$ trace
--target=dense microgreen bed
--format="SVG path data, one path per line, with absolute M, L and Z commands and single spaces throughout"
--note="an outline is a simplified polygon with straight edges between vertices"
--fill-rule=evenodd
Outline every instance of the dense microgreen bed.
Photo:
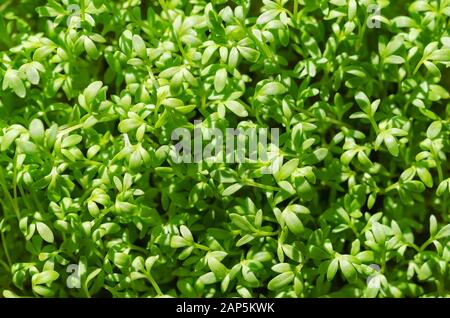
M 353 0 L 235 1 L 171 0 L 149 1 L 141 0 L 3 0 L 0 5 L 0 242 L 0 289 L 4 297 L 26 296 L 45 297 L 423 297 L 450 296 L 450 167 L 448 163 L 450 127 L 450 0 Z M 172 132 L 181 127 L 193 131 L 196 119 L 202 128 L 279 128 L 279 154 L 271 159 L 284 164 L 272 174 L 261 173 L 267 162 L 216 163 L 209 161 L 182 163 L 174 162 Z

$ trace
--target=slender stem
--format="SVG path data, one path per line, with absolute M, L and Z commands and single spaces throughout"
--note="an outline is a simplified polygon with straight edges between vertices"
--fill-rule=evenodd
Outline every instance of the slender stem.
M 443 286 L 443 285 L 440 279 L 436 279 L 435 281 L 437 289 L 438 294 L 439 296 L 443 296 L 445 293 Z
M 25 193 L 22 187 L 19 184 L 19 190 L 21 194 L 21 197 L 26 206 L 29 210 L 31 212 L 33 212 L 35 209 L 34 210 L 33 206 L 27 198 Z
M 279 234 L 279 231 L 272 232 L 264 231 L 259 231 L 255 233 L 254 236 L 259 237 L 271 236 L 275 236 Z
M 17 201 L 17 171 L 16 167 L 17 159 L 17 152 L 15 152 L 13 160 L 13 196 L 16 207 L 18 206 Z
M 380 130 L 374 119 L 371 115 L 367 116 L 369 117 L 369 120 L 374 129 L 377 135 L 378 134 L 380 133 Z
M 421 246 L 419 250 L 420 250 L 420 252 L 424 251 L 428 245 L 429 245 L 434 241 L 434 237 L 429 238 L 422 246 Z
M 6 245 L 6 242 L 3 231 L 2 233 L 1 231 L 1 235 L 2 243 L 6 258 L 9 265 L 9 270 L 11 269 L 12 263 L 10 255 L 8 249 Z
M 129 247 L 134 250 L 137 251 L 138 251 L 145 254 L 146 256 L 148 253 L 148 251 L 146 249 L 139 246 L 138 246 L 131 244 L 130 243 Z
M 81 124 L 77 124 L 70 127 L 64 129 L 59 132 L 60 136 L 62 136 L 78 129 L 83 127 L 83 126 L 82 122 Z
M 419 70 L 424 61 L 425 60 L 421 59 L 420 62 L 419 62 L 414 70 L 413 75 L 415 75 Z
M 384 190 L 384 193 L 386 193 L 392 190 L 397 189 L 398 185 L 398 183 L 395 183 L 391 185 Z
M 155 88 L 158 89 L 159 87 L 158 81 L 154 75 L 153 71 L 151 66 L 147 66 L 147 70 L 152 81 L 152 83 L 154 83 Z
M 386 251 L 383 250 L 382 262 L 381 271 L 383 273 L 385 273 L 386 263 Z
M 82 288 L 84 293 L 86 297 L 87 298 L 91 298 L 91 296 L 88 289 L 86 284 L 83 284 L 83 288 Z
M 273 55 L 271 50 L 252 33 L 254 32 L 252 32 L 236 18 L 235 17 L 235 22 L 240 26 L 242 30 L 244 30 L 252 41 L 258 46 L 265 56 L 267 58 L 271 60 L 273 60 Z
M 323 121 L 333 124 L 334 124 L 341 127 L 345 127 L 349 129 L 354 129 L 353 127 L 348 124 L 341 121 L 341 120 L 328 117 L 325 117 L 327 118 Z M 315 118 L 317 117 L 312 113 L 306 109 L 299 108 L 301 109 L 297 109 L 302 113 L 303 113 L 311 118 L 315 119 L 315 121 L 321 121 Z
M 0 185 L 4 193 L 5 193 L 5 197 L 7 197 L 9 201 L 12 208 L 16 215 L 18 220 L 20 221 L 20 213 L 17 205 L 16 204 L 17 202 L 12 199 L 14 198 L 12 198 L 8 188 L 6 186 L 6 181 L 3 169 L 4 168 L 0 167 Z
M 416 244 L 405 241 L 402 242 L 404 243 L 408 246 L 412 248 L 418 252 L 420 252 L 420 249 Z
M 149 281 L 157 293 L 158 296 L 163 296 L 163 294 L 160 288 L 157 283 L 154 279 L 152 275 L 150 274 L 152 273 L 148 273 L 146 277 L 147 277 Z
M 6 271 L 11 272 L 10 266 L 7 265 L 9 264 L 7 264 L 2 260 L 0 258 L 0 265 L 2 265 L 5 269 Z
M 439 183 L 440 183 L 444 180 L 442 167 L 441 164 L 440 159 L 437 152 L 436 151 L 433 145 L 431 148 L 431 150 L 432 154 L 436 162 L 436 168 L 438 173 Z
M 271 191 L 279 191 L 283 190 L 281 188 L 267 185 L 254 182 L 255 181 L 248 180 L 244 180 L 242 181 L 245 185 L 260 188 Z
M 365 35 L 367 26 L 367 13 L 365 16 L 364 22 L 360 31 L 357 41 L 356 46 L 356 50 L 359 51 L 361 46 L 362 41 Z
M 353 222 L 351 220 L 349 224 L 348 224 L 350 228 L 353 232 L 355 234 L 356 238 L 358 238 L 360 234 L 358 232 Z
M 174 38 L 180 51 L 180 52 L 185 60 L 190 61 L 185 52 L 181 42 L 174 28 L 173 21 L 172 22 L 169 14 L 168 11 L 165 1 L 166 0 L 159 0 L 159 3 L 163 9 L 163 10 L 167 16 L 167 18 L 170 24 L 170 28 L 172 35 Z
M 448 197 L 446 196 L 448 196 L 448 192 L 447 191 L 444 193 L 443 204 L 444 215 L 448 215 L 448 208 L 447 201 Z
M 196 243 L 195 242 L 194 247 L 202 250 L 209 251 L 210 249 L 210 248 L 201 244 Z

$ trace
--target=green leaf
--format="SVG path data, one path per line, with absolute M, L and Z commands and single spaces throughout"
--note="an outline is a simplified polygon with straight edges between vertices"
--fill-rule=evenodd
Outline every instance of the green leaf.
M 97 48 L 95 44 L 89 37 L 85 36 L 84 39 L 84 47 L 89 57 L 90 57 L 93 59 L 97 59 L 99 55 L 98 49 Z
M 224 105 L 235 114 L 240 117 L 247 117 L 248 115 L 248 113 L 245 108 L 242 104 L 236 101 L 230 100 L 231 101 L 226 101 L 225 100 Z
M 404 187 L 409 191 L 420 193 L 424 191 L 425 189 L 425 187 L 422 182 L 413 180 L 414 181 L 407 181 L 404 183 Z
M 33 275 L 32 280 L 32 284 L 35 285 L 39 285 L 51 283 L 59 278 L 59 274 L 56 271 L 52 270 L 48 270 L 37 274 Z
M 130 131 L 134 130 L 139 127 L 142 123 L 141 121 L 133 118 L 134 119 L 126 119 L 120 122 L 118 126 L 119 131 L 123 133 L 126 133 Z
M 82 137 L 81 135 L 73 134 L 75 135 L 71 135 L 64 138 L 61 144 L 61 148 L 69 148 L 74 146 L 78 144 L 82 141 Z
M 405 60 L 400 56 L 396 55 L 392 55 L 390 56 L 389 56 L 383 61 L 387 64 L 401 64 L 405 63 Z
M 90 103 L 97 95 L 103 84 L 101 81 L 97 81 L 92 83 L 84 90 L 84 95 L 87 103 Z
M 357 11 L 357 4 L 356 0 L 349 0 L 348 5 L 348 20 L 351 21 L 356 17 Z
M 236 243 L 236 247 L 239 247 L 244 245 L 254 240 L 255 238 L 255 237 L 249 234 L 244 235 L 241 239 L 239 239 Z
M 36 227 L 38 232 L 42 239 L 48 243 L 53 243 L 54 241 L 54 236 L 52 231 L 45 223 L 41 222 L 36 222 Z
M 144 40 L 138 35 L 133 35 L 132 39 L 132 43 L 133 49 L 139 57 L 145 59 L 147 56 L 146 46 Z
M 233 47 L 230 51 L 230 53 L 228 59 L 228 63 L 229 67 L 234 68 L 237 66 L 239 57 L 239 50 L 238 52 L 237 48 Z
M 215 90 L 219 93 L 221 93 L 225 87 L 226 86 L 227 78 L 227 72 L 225 68 L 220 68 L 216 73 L 214 79 L 214 84 Z
M 399 154 L 399 148 L 397 140 L 392 135 L 385 133 L 384 136 L 384 143 L 386 146 L 389 152 L 395 157 L 397 157 Z
M 183 237 L 181 236 L 173 236 L 170 242 L 170 246 L 173 248 L 178 248 L 190 246 L 192 243 Z
M 436 195 L 438 196 L 442 196 L 447 190 L 448 189 L 450 189 L 450 179 L 445 179 L 447 180 L 442 181 L 439 185 L 436 191 Z
M 208 265 L 211 270 L 215 275 L 217 278 L 222 279 L 227 275 L 228 271 L 228 269 L 220 262 L 216 259 L 212 257 L 209 257 L 208 260 Z
M 364 151 L 358 151 L 358 155 L 357 156 L 358 160 L 362 165 L 367 166 L 372 166 L 373 164 L 370 160 L 369 158 Z
M 1 144 L 0 150 L 3 151 L 7 150 L 14 141 L 20 134 L 20 131 L 17 129 L 11 129 L 3 136 Z
M 404 41 L 402 38 L 398 37 L 396 37 L 389 42 L 386 47 L 381 53 L 383 56 L 388 57 L 392 56 L 393 52 L 394 53 L 403 45 Z M 399 63 L 395 63 L 393 64 L 397 64 Z
M 422 182 L 428 187 L 431 188 L 433 187 L 433 179 L 431 173 L 426 168 L 422 167 L 417 167 L 417 173 Z
M 38 152 L 38 148 L 37 147 L 34 143 L 24 140 L 17 140 L 16 142 L 18 146 L 18 147 L 23 153 L 28 154 L 34 154 Z
M 290 264 L 286 263 L 279 263 L 275 265 L 270 269 L 278 273 L 282 273 L 287 272 L 292 270 L 292 266 Z
M 441 77 L 441 72 L 437 66 L 431 62 L 427 61 L 424 61 L 424 64 L 428 70 L 433 76 L 437 77 Z
M 257 61 L 258 61 L 260 54 L 257 50 L 251 48 L 240 46 L 238 46 L 239 53 L 248 61 L 254 63 Z
M 35 85 L 36 85 L 39 83 L 40 79 L 39 73 L 38 73 L 37 69 L 31 66 L 30 66 L 26 68 L 26 75 L 29 82 Z M 38 63 L 37 61 L 36 63 Z
M 339 262 L 340 268 L 346 279 L 350 282 L 351 282 L 355 281 L 356 277 L 356 271 L 353 265 L 348 261 L 344 259 L 340 259 Z
M 327 270 L 327 280 L 330 281 L 334 278 L 337 272 L 339 265 L 338 259 L 333 259 L 330 263 Z
M 316 164 L 326 158 L 328 154 L 328 149 L 324 148 L 318 148 L 320 149 L 316 149 L 311 155 L 307 156 L 303 162 L 304 165 L 311 165 Z
M 283 94 L 288 91 L 287 90 L 285 86 L 280 83 L 276 82 L 266 83 L 260 90 L 259 93 L 261 95 L 278 95 Z
M 448 49 L 442 49 L 433 51 L 428 57 L 428 60 L 440 62 L 450 62 L 450 48 Z
M 208 46 L 203 53 L 202 58 L 202 64 L 207 64 L 208 62 L 216 51 L 217 51 L 218 47 L 215 45 L 210 45 L 212 46 Z
M 244 230 L 252 230 L 253 228 L 249 221 L 244 217 L 237 214 L 230 214 L 230 218 L 235 225 Z
M 218 280 L 216 276 L 213 272 L 208 272 L 210 273 L 203 274 L 203 275 L 199 277 L 198 281 L 205 285 L 213 284 L 217 282 L 217 280 Z
M 370 101 L 366 94 L 362 92 L 358 92 L 355 96 L 355 97 L 357 103 L 363 111 L 367 112 L 369 110 L 370 106 Z
M 285 272 L 278 275 L 269 281 L 268 285 L 268 289 L 274 291 L 278 290 L 285 286 L 289 284 L 293 281 L 295 276 L 293 272 L 289 271 L 290 272 Z
M 277 181 L 283 180 L 289 177 L 298 166 L 299 162 L 299 160 L 297 159 L 291 159 L 291 160 L 284 164 L 281 168 L 274 176 Z
M 259 16 L 256 22 L 258 24 L 264 24 L 268 22 L 273 20 L 274 18 L 278 16 L 280 12 L 278 10 L 274 9 L 271 9 L 264 12 L 264 13 Z
M 434 121 L 428 128 L 427 133 L 427 137 L 431 139 L 433 139 L 437 137 L 440 133 L 442 129 L 442 123 L 439 121 Z
M 152 256 L 148 257 L 145 261 L 145 268 L 147 272 L 150 272 L 154 265 L 158 260 L 159 259 L 159 255 L 155 255 L 157 256 Z
M 411 18 L 406 16 L 397 16 L 392 20 L 392 24 L 399 28 L 410 28 L 416 25 L 415 21 Z
M 39 119 L 33 119 L 30 125 L 29 129 L 31 138 L 36 142 L 39 143 L 43 143 L 44 137 L 44 126 L 41 120 Z
M 141 1 L 71 0 L 23 1 L 3 0 L 0 5 L 0 288 L 7 297 L 102 297 L 106 291 L 111 298 L 163 297 L 200 298 L 223 297 L 275 298 L 340 297 L 446 297 L 448 293 L 450 174 L 448 165 L 450 125 L 450 71 L 449 0 L 390 1 L 386 0 Z M 80 288 L 71 288 L 68 283 L 81 282 Z M 219 160 L 204 157 L 213 151 Z M 186 134 L 175 141 L 179 128 Z M 247 159 L 240 160 L 244 145 Z M 228 137 L 215 136 L 219 130 Z M 375 263 L 384 271 L 373 270 Z
M 431 267 L 429 262 L 425 262 L 418 270 L 418 276 L 419 280 L 426 280 L 432 276 L 433 275 L 433 271 Z
M 222 196 L 229 196 L 233 194 L 241 189 L 243 185 L 237 183 L 227 187 L 222 193 Z
M 286 209 L 292 212 L 302 214 L 310 214 L 310 210 L 306 207 L 302 205 L 296 204 L 292 205 L 289 205 Z
M 435 239 L 441 239 L 446 238 L 450 236 L 450 224 L 447 224 L 447 225 L 440 229 L 438 233 L 435 235 Z
M 384 243 L 386 239 L 386 235 L 385 235 L 383 227 L 377 222 L 373 222 L 372 227 L 372 231 L 376 241 L 378 242 L 376 243 Z
M 193 242 L 194 240 L 192 234 L 188 228 L 184 225 L 181 225 L 180 228 L 180 232 L 183 238 L 187 240 L 188 241 Z
M 304 227 L 302 223 L 298 217 L 295 213 L 288 210 L 284 210 L 282 214 L 285 222 L 291 232 L 297 235 L 301 235 L 304 231 Z
M 23 98 L 26 96 L 26 89 L 16 70 L 8 69 L 10 70 L 7 70 L 3 80 L 2 89 L 5 90 L 8 88 L 12 88 L 14 92 L 18 97 Z

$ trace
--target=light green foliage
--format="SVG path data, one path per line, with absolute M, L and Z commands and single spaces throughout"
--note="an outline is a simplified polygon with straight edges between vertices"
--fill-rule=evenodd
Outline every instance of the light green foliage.
M 403 1 L 391 0 L 230 0 L 145 0 L 8 0 L 0 2 L 0 290 L 3 296 L 66 297 L 110 296 L 115 297 L 450 297 L 450 166 L 446 158 L 450 153 L 450 0 Z M 175 163 L 169 154 L 172 145 L 171 132 L 180 127 L 193 131 L 194 121 L 202 119 L 203 128 L 280 128 L 279 171 L 272 174 L 262 174 L 263 162 L 226 163 Z M 382 16 L 371 16 L 370 6 L 378 4 Z

